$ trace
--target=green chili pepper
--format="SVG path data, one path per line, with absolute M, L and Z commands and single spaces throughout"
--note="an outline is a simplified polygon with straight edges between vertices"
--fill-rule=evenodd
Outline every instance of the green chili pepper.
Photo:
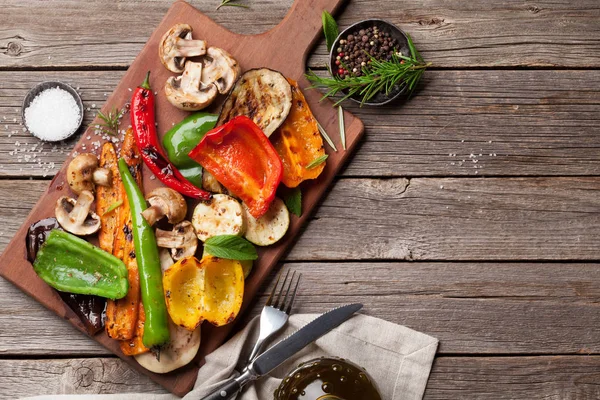
M 127 268 L 121 260 L 84 240 L 61 230 L 52 230 L 38 252 L 33 265 L 35 272 L 50 286 L 60 291 L 79 294 L 95 295 L 112 299 L 118 299 L 124 297 L 128 291 L 128 273 Z
M 163 146 L 166 151 L 168 158 L 182 174 L 188 180 L 197 187 L 202 187 L 202 167 L 190 158 L 188 154 L 192 149 L 196 147 L 205 134 L 215 126 L 218 115 L 201 112 L 197 112 L 185 118 L 180 122 L 172 127 L 165 135 L 162 142 Z
M 168 342 L 170 338 L 166 305 L 163 292 L 162 275 L 158 250 L 154 230 L 142 216 L 142 212 L 148 207 L 143 194 L 129 171 L 126 161 L 121 158 L 118 163 L 119 170 L 123 184 L 125 188 L 131 211 L 133 237 L 139 273 L 142 301 L 146 317 L 142 341 L 145 346 L 149 348 L 162 345 Z

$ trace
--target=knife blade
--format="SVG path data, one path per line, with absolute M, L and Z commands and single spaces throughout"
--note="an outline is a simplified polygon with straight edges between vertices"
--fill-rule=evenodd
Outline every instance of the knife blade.
M 356 312 L 364 306 L 359 303 L 355 303 L 342 306 L 331 310 L 321 315 L 279 342 L 264 352 L 251 362 L 243 371 L 239 377 L 230 379 L 210 394 L 202 398 L 202 400 L 226 400 L 232 398 L 247 383 L 257 379 L 266 374 L 275 368 L 308 345 L 327 333 L 348 319 Z

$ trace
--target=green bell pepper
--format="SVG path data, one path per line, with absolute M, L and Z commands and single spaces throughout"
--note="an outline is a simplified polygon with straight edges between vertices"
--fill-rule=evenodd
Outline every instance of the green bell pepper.
M 35 272 L 50 286 L 60 291 L 78 294 L 95 295 L 112 299 L 120 299 L 128 293 L 128 269 L 121 260 L 84 240 L 64 231 L 55 229 L 51 231 L 46 240 L 38 252 L 33 265 Z
M 218 115 L 201 112 L 197 112 L 185 118 L 180 122 L 172 127 L 165 135 L 162 142 L 168 158 L 171 162 L 181 173 L 184 177 L 197 187 L 202 187 L 202 167 L 187 155 L 197 145 L 207 132 L 215 127 Z

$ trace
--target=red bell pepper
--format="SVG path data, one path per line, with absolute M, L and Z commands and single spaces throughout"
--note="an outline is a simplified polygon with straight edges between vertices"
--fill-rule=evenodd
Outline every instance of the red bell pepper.
M 167 186 L 186 196 L 203 200 L 208 200 L 212 197 L 210 193 L 195 186 L 186 179 L 169 161 L 159 143 L 155 123 L 155 116 L 154 95 L 149 84 L 149 71 L 145 80 L 134 92 L 130 106 L 131 122 L 136 142 L 145 163 L 154 175 L 163 183 Z
M 252 120 L 245 116 L 238 116 L 227 123 L 208 132 L 196 147 L 189 153 L 189 157 L 193 159 L 208 171 L 223 185 L 231 192 L 245 203 L 251 215 L 258 218 L 265 214 L 274 198 L 277 188 L 281 182 L 283 169 L 282 163 L 276 151 L 270 141 L 262 131 Z

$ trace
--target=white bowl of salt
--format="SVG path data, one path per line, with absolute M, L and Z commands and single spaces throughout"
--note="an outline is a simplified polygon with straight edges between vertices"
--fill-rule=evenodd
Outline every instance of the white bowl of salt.
M 41 140 L 52 142 L 64 140 L 76 133 L 83 121 L 83 105 L 79 94 L 70 86 L 64 83 L 56 81 L 49 81 L 38 84 L 29 91 L 24 100 L 22 108 L 22 119 L 25 126 L 31 134 Z

